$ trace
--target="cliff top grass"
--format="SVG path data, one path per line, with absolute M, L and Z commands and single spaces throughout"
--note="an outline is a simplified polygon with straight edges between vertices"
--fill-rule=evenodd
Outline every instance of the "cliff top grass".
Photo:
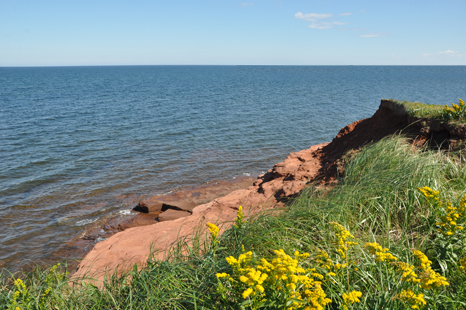
M 446 122 L 462 124 L 466 124 L 466 108 L 463 100 L 459 98 L 459 104 L 450 103 L 452 105 L 441 105 L 427 104 L 419 102 L 400 101 L 394 100 L 390 100 L 396 102 L 404 107 L 409 115 L 413 117 L 428 119 L 434 119 L 442 122 Z
M 346 163 L 345 176 L 330 191 L 311 186 L 281 212 L 267 212 L 246 220 L 239 212 L 233 227 L 219 236 L 214 226 L 209 226 L 210 234 L 207 240 L 198 235 L 191 242 L 180 240 L 166 261 L 148 260 L 147 268 L 109 277 L 102 288 L 83 282 L 71 286 L 63 268 L 57 267 L 23 275 L 3 276 L 0 282 L 0 304 L 6 309 L 272 309 L 296 310 L 315 309 L 464 309 L 466 305 L 466 228 L 466 179 L 465 152 L 450 153 L 424 149 L 415 149 L 401 136 L 394 136 L 380 141 L 364 148 Z
M 445 106 L 439 105 L 427 104 L 419 102 L 399 101 L 395 101 L 404 106 L 409 115 L 415 117 L 422 118 L 443 119 L 442 115 L 444 110 Z

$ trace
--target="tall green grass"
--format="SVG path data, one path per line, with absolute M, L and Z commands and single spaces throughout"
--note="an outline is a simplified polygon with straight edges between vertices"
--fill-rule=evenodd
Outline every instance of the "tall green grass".
M 228 230 L 219 238 L 220 244 L 212 249 L 208 240 L 204 242 L 200 235 L 193 236 L 193 240 L 180 240 L 165 261 L 149 260 L 147 267 L 141 270 L 134 269 L 122 275 L 112 275 L 101 288 L 82 281 L 72 284 L 68 278 L 60 275 L 66 270 L 43 270 L 23 275 L 10 276 L 3 274 L 0 286 L 0 305 L 6 309 L 120 309 L 241 309 L 238 303 L 222 299 L 217 293 L 217 283 L 216 273 L 231 272 L 231 268 L 224 258 L 230 256 L 238 257 L 243 247 L 254 252 L 257 258 L 271 258 L 275 249 L 284 249 L 288 254 L 296 251 L 312 253 L 306 263 L 308 267 L 316 266 L 315 255 L 319 250 L 324 250 L 333 256 L 335 252 L 335 234 L 329 222 L 337 222 L 346 227 L 355 237 L 358 244 L 350 250 L 351 270 L 336 276 L 334 284 L 327 282 L 322 285 L 332 302 L 326 308 L 339 309 L 345 305 L 341 295 L 355 289 L 362 292 L 361 302 L 353 304 L 353 309 L 407 309 L 410 305 L 402 302 L 396 297 L 407 285 L 389 265 L 377 263 L 362 246 L 367 242 L 377 242 L 387 248 L 401 261 L 415 263 L 411 248 L 420 249 L 429 256 L 435 270 L 447 278 L 450 285 L 436 290 L 425 297 L 429 305 L 424 308 L 447 309 L 466 309 L 466 274 L 454 266 L 464 250 L 455 252 L 458 257 L 446 257 L 437 250 L 445 247 L 438 235 L 433 210 L 416 187 L 428 186 L 439 191 L 442 199 L 457 202 L 466 191 L 466 170 L 462 153 L 449 154 L 439 151 L 425 149 L 419 150 L 407 143 L 403 137 L 396 136 L 385 139 L 363 149 L 347 163 L 344 177 L 330 191 L 311 186 L 285 208 L 263 213 L 248 219 L 242 229 L 233 228 Z M 13 294 L 20 290 L 12 281 L 19 277 L 24 281 L 27 298 L 12 305 Z M 52 291 L 44 298 L 44 293 L 49 287 Z

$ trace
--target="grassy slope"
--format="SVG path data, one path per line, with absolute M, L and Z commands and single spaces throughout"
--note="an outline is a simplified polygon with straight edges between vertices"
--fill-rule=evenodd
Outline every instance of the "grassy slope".
M 428 186 L 440 191 L 441 198 L 456 202 L 465 192 L 466 168 L 462 163 L 462 154 L 449 154 L 426 150 L 419 151 L 407 144 L 402 137 L 392 137 L 365 148 L 350 161 L 346 168 L 346 177 L 326 195 L 312 186 L 293 202 L 286 212 L 263 214 L 247 221 L 245 229 L 231 229 L 221 236 L 219 248 L 215 251 L 200 251 L 209 245 L 196 244 L 188 248 L 181 240 L 169 261 L 152 262 L 142 271 L 134 270 L 121 278 L 115 276 L 106 283 L 104 290 L 91 285 L 70 286 L 59 271 L 38 271 L 22 277 L 26 287 L 8 285 L 8 277 L 4 276 L 0 289 L 0 305 L 9 305 L 15 310 L 12 300 L 15 291 L 19 291 L 18 305 L 23 309 L 39 307 L 46 288 L 52 288 L 43 300 L 43 309 L 142 309 L 239 309 L 237 304 L 221 301 L 216 294 L 216 272 L 231 272 L 224 258 L 231 255 L 237 257 L 241 252 L 241 245 L 254 252 L 259 257 L 271 257 L 271 250 L 281 248 L 290 254 L 297 250 L 312 253 L 306 263 L 315 266 L 313 258 L 318 250 L 326 250 L 336 262 L 334 232 L 328 222 L 335 221 L 346 227 L 355 237 L 358 244 L 351 249 L 349 256 L 358 268 L 335 276 L 336 284 L 324 283 L 324 289 L 332 302 L 328 308 L 339 309 L 342 305 L 342 293 L 357 290 L 362 292 L 361 302 L 354 305 L 354 309 L 406 309 L 407 305 L 394 298 L 406 285 L 392 267 L 374 261 L 363 246 L 366 242 L 378 241 L 401 261 L 414 262 L 410 249 L 417 248 L 428 254 L 436 271 L 446 276 L 451 286 L 426 291 L 427 308 L 450 309 L 460 309 L 466 307 L 466 275 L 455 266 L 460 257 L 451 259 L 442 254 L 444 241 L 436 234 L 436 220 L 431 209 L 416 187 Z

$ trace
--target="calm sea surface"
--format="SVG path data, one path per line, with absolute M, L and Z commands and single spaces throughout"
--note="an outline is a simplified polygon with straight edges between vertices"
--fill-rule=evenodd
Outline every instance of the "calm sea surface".
M 267 170 L 293 152 L 318 143 L 330 141 L 342 127 L 356 120 L 371 116 L 377 109 L 382 98 L 416 101 L 433 104 L 448 104 L 466 97 L 466 66 L 400 66 L 124 66 L 109 67 L 0 68 L 0 266 L 13 270 L 27 263 L 44 261 L 67 242 L 82 235 L 86 228 L 114 216 L 128 216 L 129 210 L 142 198 L 170 191 L 183 186 L 200 185 L 211 180 L 228 179 L 245 174 L 255 175 Z

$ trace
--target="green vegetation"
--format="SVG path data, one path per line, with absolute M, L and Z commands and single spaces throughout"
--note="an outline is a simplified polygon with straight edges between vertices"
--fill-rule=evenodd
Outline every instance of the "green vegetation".
M 350 158 L 345 168 L 345 176 L 329 193 L 312 185 L 281 212 L 267 212 L 246 220 L 239 214 L 234 226 L 219 236 L 215 225 L 209 225 L 210 236 L 204 243 L 198 235 L 192 240 L 180 240 L 166 261 L 149 260 L 147 267 L 142 270 L 133 269 L 120 277 L 114 275 L 101 288 L 82 282 L 72 285 L 59 267 L 12 277 L 3 276 L 0 285 L 0 305 L 8 309 L 309 309 L 466 309 L 466 253 L 464 244 L 466 229 L 462 229 L 466 223 L 466 171 L 464 152 L 451 153 L 413 148 L 401 135 L 385 139 L 365 148 Z
M 428 118 L 442 120 L 443 118 L 443 114 L 444 106 L 440 105 L 425 104 L 423 103 L 417 102 L 399 101 L 395 101 L 404 106 L 406 110 L 411 116 L 421 118 Z
M 466 123 L 466 110 L 464 101 L 461 99 L 459 99 L 459 105 L 452 103 L 450 108 L 448 105 L 434 105 L 417 102 L 399 101 L 394 101 L 396 102 L 404 107 L 408 113 L 410 115 L 414 117 L 434 119 L 442 121 L 450 121 L 462 123 Z

